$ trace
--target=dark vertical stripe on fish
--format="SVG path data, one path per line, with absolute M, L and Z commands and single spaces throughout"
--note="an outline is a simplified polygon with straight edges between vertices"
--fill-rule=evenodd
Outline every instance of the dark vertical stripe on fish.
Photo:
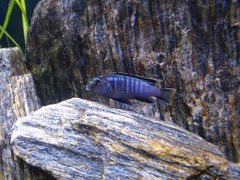
M 121 85 L 122 81 L 121 83 L 121 77 L 118 76 L 118 90 L 121 91 L 121 89 L 122 83 Z
M 125 77 L 124 78 L 124 83 L 125 81 L 124 85 L 125 83 L 124 91 L 127 92 L 127 79 L 129 78 Z
M 135 79 L 133 77 L 131 80 L 131 93 L 135 93 L 134 85 L 135 83 Z
M 120 79 L 119 86 L 120 91 L 123 91 L 123 77 L 120 76 L 119 79 Z
M 115 89 L 119 90 L 118 89 L 118 80 L 119 82 L 118 77 L 114 77 L 114 81 Z
M 138 79 L 136 82 L 136 94 L 139 94 L 139 90 L 140 82 Z
M 131 78 L 127 78 L 127 93 L 130 93 L 131 83 Z
M 106 78 L 109 83 L 110 81 L 111 86 L 114 87 L 114 82 L 112 77 L 108 77 Z
M 129 92 L 132 93 L 132 78 L 129 78 Z
M 120 90 L 120 80 L 118 76 L 116 77 L 117 83 L 117 90 Z

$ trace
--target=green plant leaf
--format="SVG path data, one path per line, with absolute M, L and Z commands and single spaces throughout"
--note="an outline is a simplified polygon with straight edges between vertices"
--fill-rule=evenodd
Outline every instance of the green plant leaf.
M 23 31 L 25 43 L 26 43 L 27 37 L 27 31 L 29 26 L 28 17 L 27 19 L 26 5 L 25 0 L 15 0 L 15 1 L 18 5 L 22 13 L 22 17 Z
M 3 26 L 1 26 L 0 39 L 1 41 L 3 34 L 5 34 L 3 30 L 6 30 L 8 24 L 12 11 L 13 8 L 15 3 L 15 0 L 10 0 L 8 7 L 7 13 L 5 18 Z
M 22 50 L 18 43 L 6 32 L 4 28 L 0 25 L 0 29 L 2 33 L 3 32 L 4 35 L 5 33 L 6 37 L 7 37 L 19 48 L 22 53 Z
M 0 26 L 0 40 L 1 40 L 3 35 L 4 35 L 8 38 L 22 51 L 18 43 L 7 33 L 6 29 L 15 3 L 16 1 L 16 3 L 20 9 L 22 14 L 22 18 L 23 32 L 24 40 L 26 44 L 27 38 L 27 33 L 29 26 L 28 17 L 27 19 L 26 5 L 25 0 L 10 0 L 9 5 L 8 3 L 8 8 L 6 16 L 4 22 L 3 26 Z

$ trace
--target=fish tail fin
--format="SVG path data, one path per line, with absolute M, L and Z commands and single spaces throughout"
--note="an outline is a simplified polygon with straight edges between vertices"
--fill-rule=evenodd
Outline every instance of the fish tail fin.
M 177 89 L 171 88 L 160 88 L 160 95 L 158 97 L 163 103 L 168 105 L 172 105 L 174 94 L 175 96 L 176 90 Z

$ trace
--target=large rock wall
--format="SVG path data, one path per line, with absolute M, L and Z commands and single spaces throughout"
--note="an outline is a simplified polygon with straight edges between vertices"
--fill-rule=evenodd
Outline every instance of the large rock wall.
M 235 1 L 172 1 L 117 1 L 71 0 L 67 1 L 61 0 L 42 0 L 36 8 L 28 36 L 26 65 L 32 73 L 37 86 L 37 92 L 43 105 L 54 103 L 75 96 L 81 97 L 102 102 L 108 104 L 107 100 L 85 92 L 84 87 L 88 79 L 100 74 L 116 71 L 127 72 L 163 80 L 162 87 L 174 87 L 178 90 L 173 108 L 164 108 L 159 104 L 155 107 L 136 104 L 133 110 L 153 116 L 159 116 L 158 111 L 161 110 L 161 118 L 175 123 L 199 135 L 208 141 L 218 145 L 230 161 L 240 162 L 239 138 L 240 134 L 239 126 L 240 122 L 239 114 L 240 110 L 239 103 L 240 91 L 239 68 L 239 49 L 240 45 L 239 16 L 239 3 Z

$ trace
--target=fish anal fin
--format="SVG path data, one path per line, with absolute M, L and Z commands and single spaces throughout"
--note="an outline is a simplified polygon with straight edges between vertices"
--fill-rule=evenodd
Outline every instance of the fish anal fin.
M 112 98 L 112 99 L 117 101 L 123 103 L 130 105 L 131 105 L 131 102 L 127 99 L 116 98 Z
M 144 102 L 150 103 L 154 103 L 154 99 L 151 97 L 138 97 L 134 99 Z

